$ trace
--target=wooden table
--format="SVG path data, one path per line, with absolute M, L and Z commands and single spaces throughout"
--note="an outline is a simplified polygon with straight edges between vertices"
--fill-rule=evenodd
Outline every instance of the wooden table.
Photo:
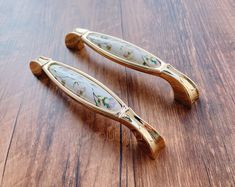
M 233 0 L 125 0 L 71 0 L 67 1 L 59 0 L 48 0 L 35 1 L 25 0 L 17 1 L 0 1 L 0 178 L 1 186 L 147 186 L 187 186 L 216 186 L 229 187 L 235 185 L 235 63 L 235 5 Z M 41 55 L 47 56 L 78 68 L 99 80 L 113 90 L 141 116 L 156 128 L 166 140 L 166 148 L 156 160 L 151 160 L 137 148 L 134 137 L 127 128 L 116 122 L 95 113 L 72 100 L 46 78 L 38 79 L 33 76 L 28 66 L 30 60 Z M 135 44 L 157 55 L 191 77 L 198 84 L 200 91 L 200 99 L 190 110 L 173 100 L 173 93 L 168 83 L 156 77 L 125 68 L 102 57 L 88 48 L 76 53 L 68 50 L 64 44 L 64 35 L 78 26 L 84 28 L 119 37 Z

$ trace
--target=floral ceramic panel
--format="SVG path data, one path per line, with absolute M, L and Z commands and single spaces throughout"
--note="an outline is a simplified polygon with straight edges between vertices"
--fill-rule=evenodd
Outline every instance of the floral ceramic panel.
M 155 57 L 149 53 L 135 46 L 125 42 L 123 40 L 119 40 L 110 36 L 105 35 L 96 33 L 90 33 L 87 37 L 88 40 L 99 47 L 108 52 L 122 59 L 128 60 L 128 61 L 133 63 L 150 67 L 159 67 L 161 64 L 159 60 Z
M 121 107 L 120 103 L 116 100 L 106 91 L 101 87 L 94 82 L 84 76 L 73 70 L 56 64 L 52 64 L 49 68 L 49 70 L 54 77 L 58 81 L 64 86 L 72 92 L 78 96 L 94 105 L 95 105 L 103 109 L 106 109 L 111 111 L 116 112 L 120 111 Z

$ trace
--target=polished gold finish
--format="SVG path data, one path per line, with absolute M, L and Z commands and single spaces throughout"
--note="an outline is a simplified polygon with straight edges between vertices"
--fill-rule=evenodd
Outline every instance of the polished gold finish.
M 130 108 L 115 94 L 100 82 L 90 76 L 79 70 L 64 64 L 45 57 L 39 57 L 39 58 L 30 62 L 30 66 L 31 70 L 36 76 L 40 76 L 43 72 L 60 88 L 71 97 L 80 103 L 96 112 L 120 122 L 129 128 L 133 132 L 136 137 L 138 143 L 143 150 L 148 153 L 149 156 L 154 159 L 165 145 L 163 138 L 157 133 L 157 131 L 146 122 L 144 121 Z M 93 93 L 96 97 L 95 91 L 99 91 L 99 98 L 103 98 L 101 90 L 105 94 L 110 96 L 110 98 L 113 102 L 117 104 L 117 107 L 112 109 L 105 101 L 105 105 L 101 105 L 100 102 L 94 101 L 86 96 L 90 94 L 89 91 L 85 94 L 80 91 L 89 90 L 92 86 Z M 75 88 L 70 86 L 75 84 L 75 83 L 82 89 L 80 90 L 72 89 Z M 79 82 L 82 79 L 86 80 L 85 85 Z M 71 81 L 71 80 L 75 82 L 64 82 L 67 81 Z M 64 80 L 60 79 L 63 76 Z M 57 74 L 61 76 L 56 76 Z M 104 101 L 104 99 L 101 100 Z
M 177 100 L 190 108 L 194 102 L 199 98 L 199 93 L 198 89 L 196 85 L 192 80 L 169 64 L 167 64 L 157 57 L 138 47 L 128 42 L 122 40 L 118 38 L 107 35 L 102 34 L 84 29 L 77 28 L 72 32 L 67 34 L 65 38 L 65 43 L 67 47 L 71 49 L 80 50 L 84 47 L 84 43 L 100 54 L 115 62 L 133 69 L 140 71 L 158 76 L 164 79 L 170 83 L 173 89 L 175 98 Z M 137 57 L 134 59 L 129 58 L 130 52 L 126 51 L 134 48 L 134 51 L 141 54 L 142 53 L 146 55 L 147 53 L 148 61 L 153 59 L 153 60 L 157 61 L 158 65 L 154 65 L 142 64 L 136 61 Z M 110 44 L 104 43 L 95 43 L 88 37 L 94 34 L 96 38 L 100 39 L 100 41 L 104 40 L 105 42 L 109 39 Z M 111 52 L 110 53 L 110 49 L 112 45 L 118 46 L 122 45 L 118 52 L 116 49 Z M 123 53 L 122 56 L 117 52 Z M 103 44 L 106 48 L 102 47 Z

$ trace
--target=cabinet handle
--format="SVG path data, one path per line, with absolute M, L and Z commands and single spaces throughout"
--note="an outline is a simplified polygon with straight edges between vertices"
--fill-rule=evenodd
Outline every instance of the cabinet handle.
M 67 34 L 65 38 L 65 43 L 68 48 L 73 49 L 80 50 L 84 47 L 84 43 L 103 56 L 115 62 L 133 69 L 158 76 L 164 79 L 169 82 L 174 92 L 175 99 L 179 101 L 185 105 L 189 107 L 199 98 L 199 92 L 197 87 L 195 83 L 188 77 L 176 69 L 171 65 L 164 62 L 160 59 L 152 54 L 139 47 L 135 45 L 118 38 L 111 36 L 91 31 L 85 29 L 77 28 L 72 32 Z
M 41 75 L 43 72 L 61 89 L 67 94 L 75 100 L 96 112 L 115 120 L 118 121 L 128 127 L 134 134 L 136 138 L 138 143 L 141 147 L 144 150 L 148 153 L 150 157 L 154 159 L 158 154 L 161 149 L 165 146 L 164 140 L 153 127 L 143 120 L 130 108 L 115 94 L 109 89 L 101 83 L 92 77 L 83 72 L 79 70 L 64 64 L 45 57 L 40 57 L 30 62 L 30 68 L 33 74 L 37 76 Z

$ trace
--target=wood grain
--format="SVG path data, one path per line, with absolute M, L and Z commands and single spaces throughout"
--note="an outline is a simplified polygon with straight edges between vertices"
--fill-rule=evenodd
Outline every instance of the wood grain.
M 23 0 L 19 1 L 0 1 L 0 165 L 0 186 L 167 186 L 235 186 L 235 81 L 234 77 L 235 71 L 235 4 L 233 0 L 199 0 L 195 1 L 185 0 L 116 0 L 112 1 L 108 0 L 94 1 L 90 0 L 48 1 L 44 0 L 38 1 Z M 33 76 L 28 67 L 29 60 L 42 55 L 47 56 L 78 68 L 94 77 L 109 87 L 142 117 L 157 129 L 165 139 L 167 147 L 155 161 L 151 160 L 138 149 L 135 139 L 125 127 L 109 119 L 94 113 L 75 102 L 63 93 L 45 77 L 38 79 Z M 170 86 L 164 81 L 156 77 L 125 68 L 104 58 L 87 48 L 80 52 L 75 53 L 66 49 L 63 36 L 77 26 L 122 38 L 150 51 L 188 75 L 197 83 L 200 89 L 200 99 L 190 111 L 174 101 Z

